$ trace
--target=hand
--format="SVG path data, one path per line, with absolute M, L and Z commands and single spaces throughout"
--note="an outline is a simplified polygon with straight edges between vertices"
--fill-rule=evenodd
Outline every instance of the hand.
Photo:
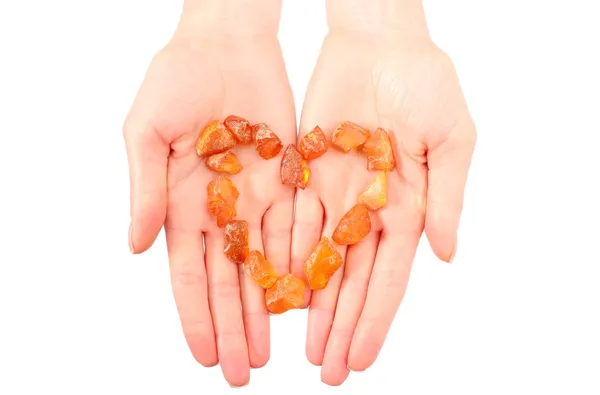
M 347 119 L 373 130 L 381 125 L 391 133 L 397 165 L 396 170 L 388 174 L 388 205 L 372 215 L 373 227 L 369 235 L 353 247 L 338 246 L 346 263 L 332 278 L 324 290 L 313 292 L 310 304 L 306 352 L 310 363 L 322 366 L 321 379 L 332 386 L 342 384 L 351 370 L 362 371 L 375 361 L 405 291 L 417 245 L 424 228 L 437 257 L 450 262 L 456 251 L 456 234 L 463 201 L 463 192 L 476 136 L 451 60 L 424 35 L 411 34 L 399 35 L 384 33 L 363 34 L 355 29 L 331 29 L 325 41 L 307 93 L 300 126 L 301 136 L 318 124 L 330 137 L 337 124 Z M 302 278 L 304 262 L 321 235 L 330 237 L 342 216 L 356 203 L 356 199 L 377 173 L 367 171 L 365 157 L 356 151 L 346 155 L 331 147 L 326 154 L 311 163 L 311 179 L 307 190 L 298 190 L 292 238 L 292 273 Z
M 131 213 L 130 244 L 132 252 L 140 253 L 149 248 L 164 224 L 167 241 L 173 290 L 185 337 L 195 359 L 205 367 L 220 363 L 226 380 L 234 387 L 248 383 L 250 367 L 264 366 L 270 355 L 269 320 L 262 291 L 239 267 L 224 256 L 224 235 L 207 212 L 207 184 L 216 177 L 196 154 L 195 143 L 202 128 L 213 119 L 223 119 L 230 114 L 242 116 L 254 123 L 265 122 L 278 134 L 284 145 L 296 142 L 294 105 L 274 27 L 274 33 L 253 32 L 249 34 L 221 33 L 212 26 L 209 33 L 199 30 L 192 35 L 181 27 L 171 42 L 154 58 L 125 124 L 125 137 L 130 167 L 131 189 Z M 244 168 L 240 174 L 230 177 L 240 192 L 237 204 L 238 219 L 248 220 L 250 231 L 250 248 L 263 252 L 281 276 L 289 271 L 289 257 L 293 204 L 293 189 L 282 186 L 279 180 L 280 155 L 268 161 L 260 158 L 251 145 L 233 148 Z M 248 29 L 250 23 L 241 25 Z

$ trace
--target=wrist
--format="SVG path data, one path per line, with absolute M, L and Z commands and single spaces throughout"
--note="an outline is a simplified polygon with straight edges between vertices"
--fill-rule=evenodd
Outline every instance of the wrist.
M 372 36 L 383 36 L 391 38 L 406 36 L 412 36 L 424 38 L 429 37 L 422 0 L 327 0 L 327 16 L 330 32 L 344 32 L 357 33 Z
M 278 30 L 281 10 L 281 0 L 184 0 L 182 15 L 175 36 L 190 38 L 195 36 L 216 38 L 225 37 L 271 36 L 276 38 Z

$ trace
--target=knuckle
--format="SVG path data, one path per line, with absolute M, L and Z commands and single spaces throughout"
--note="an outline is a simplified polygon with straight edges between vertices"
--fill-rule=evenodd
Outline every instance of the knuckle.
M 232 281 L 215 281 L 213 282 L 209 282 L 208 286 L 209 294 L 212 298 L 225 299 L 240 299 L 240 292 L 239 283 Z
M 375 285 L 376 288 L 381 290 L 386 297 L 401 300 L 404 296 L 406 290 L 407 278 L 402 270 L 395 269 L 386 270 L 372 271 L 371 280 Z
M 369 276 L 362 274 L 351 273 L 351 270 L 344 270 L 342 281 L 342 289 L 347 288 L 351 294 L 360 294 L 366 292 L 368 286 L 369 280 Z
M 174 270 L 172 274 L 172 282 L 174 286 L 193 287 L 206 287 L 206 275 L 204 271 L 191 269 L 186 269 Z
M 212 323 L 202 319 L 195 317 L 187 317 L 183 316 L 181 319 L 181 323 L 183 332 L 186 339 L 195 339 L 200 336 L 209 336 L 209 334 L 212 329 Z
M 283 226 L 270 226 L 265 228 L 263 232 L 268 241 L 269 239 L 273 239 L 273 241 L 279 241 L 286 240 L 290 238 L 290 228 Z

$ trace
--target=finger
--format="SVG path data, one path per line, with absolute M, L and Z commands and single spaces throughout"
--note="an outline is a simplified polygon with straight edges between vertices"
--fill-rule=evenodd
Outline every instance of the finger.
M 357 371 L 365 370 L 374 362 L 381 348 L 399 305 L 404 295 L 419 238 L 420 232 L 408 231 L 391 234 L 384 231 L 381 235 L 373 268 L 369 282 L 366 301 L 354 334 L 352 340 L 348 357 L 348 366 L 350 370 Z M 407 228 L 414 228 L 414 226 L 407 226 Z
M 170 151 L 169 144 L 164 142 L 160 137 L 157 131 L 136 120 L 128 120 L 125 125 L 124 131 L 130 174 L 130 190 L 131 222 L 129 232 L 129 245 L 132 253 L 142 253 L 152 245 L 165 221 L 167 205 L 167 162 Z
M 225 378 L 231 386 L 243 386 L 249 382 L 249 365 L 248 348 L 245 335 L 240 294 L 238 266 L 227 259 L 224 254 L 224 237 L 221 231 L 216 230 L 205 234 L 209 302 L 216 334 L 218 357 Z
M 297 190 L 293 225 L 292 229 L 291 252 L 291 263 L 290 272 L 297 277 L 306 280 L 304 269 L 305 263 L 315 245 L 319 242 L 323 224 L 323 207 L 317 194 L 312 190 L 308 189 L 306 190 Z M 306 287 L 304 302 L 306 307 L 310 301 L 310 288 Z
M 428 239 L 435 254 L 441 259 L 450 263 L 456 252 L 458 226 L 463 204 L 463 196 L 468 172 L 475 143 L 475 128 L 471 125 L 456 131 L 452 137 L 444 143 L 428 152 L 428 187 L 425 229 Z
M 249 353 L 250 367 L 257 368 L 264 366 L 268 362 L 270 355 L 270 325 L 268 312 L 266 308 L 264 296 L 264 290 L 259 286 L 244 272 L 243 265 L 239 265 L 239 278 L 241 290 L 243 315 L 246 338 L 248 345 Z M 257 250 L 264 254 L 259 222 L 249 225 L 249 244 L 250 250 Z
M 208 302 L 207 277 L 204 260 L 204 252 L 201 232 L 187 232 L 168 228 L 166 235 L 169 258 L 172 287 L 185 338 L 194 357 L 201 365 L 208 366 L 215 366 L 218 362 L 213 325 Z
M 312 292 L 311 302 L 308 317 L 308 323 L 306 353 L 309 361 L 313 364 L 318 366 L 322 365 L 325 349 L 332 325 L 337 302 L 340 285 L 345 265 L 342 265 L 330 279 L 325 289 Z M 323 236 L 330 237 L 342 217 L 345 213 L 337 209 L 327 210 L 327 216 L 323 228 Z M 347 246 L 343 246 L 335 245 L 345 261 Z
M 266 212 L 263 218 L 262 231 L 265 253 L 265 257 L 273 266 L 278 276 L 289 273 L 290 269 L 290 260 L 291 232 L 293 220 L 294 198 L 293 190 L 290 190 L 284 199 L 274 202 Z
M 348 365 L 348 354 L 353 335 L 365 302 L 369 280 L 373 266 L 379 241 L 379 232 L 370 232 L 368 236 L 357 245 L 350 246 L 347 253 L 345 267 L 341 284 L 333 326 L 327 342 L 322 366 L 321 377 L 322 381 L 330 385 L 341 385 L 349 374 Z

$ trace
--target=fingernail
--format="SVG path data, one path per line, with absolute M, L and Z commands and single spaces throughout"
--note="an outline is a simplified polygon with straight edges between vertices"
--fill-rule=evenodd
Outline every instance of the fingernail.
M 245 383 L 245 384 L 238 386 L 230 385 L 229 384 L 230 388 L 236 389 L 239 388 L 243 388 L 247 386 L 248 386 L 249 383 Z
M 355 373 L 361 373 L 365 371 L 363 370 L 354 370 L 348 365 L 347 364 L 347 369 L 352 372 Z
M 129 247 L 131 254 L 135 254 L 133 246 L 132 237 L 132 227 L 130 223 L 128 234 L 128 241 Z

